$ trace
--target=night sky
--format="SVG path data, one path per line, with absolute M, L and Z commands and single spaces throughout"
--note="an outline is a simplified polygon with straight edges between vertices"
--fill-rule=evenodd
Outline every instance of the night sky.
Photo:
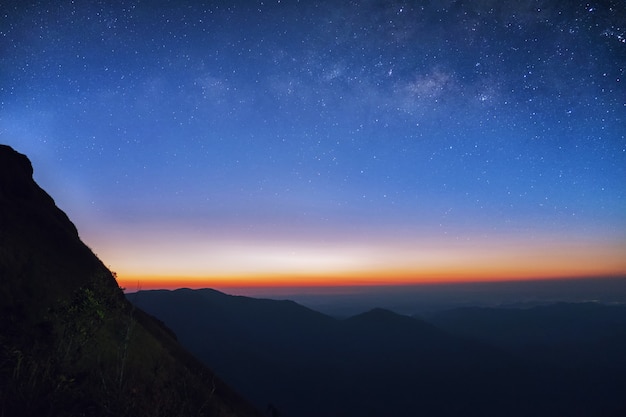
M 0 139 L 32 160 L 36 179 L 76 224 L 84 241 L 128 286 L 237 285 L 262 284 L 349 284 L 588 276 L 626 274 L 626 2 L 620 1 L 295 1 L 4 1 L 0 7 Z

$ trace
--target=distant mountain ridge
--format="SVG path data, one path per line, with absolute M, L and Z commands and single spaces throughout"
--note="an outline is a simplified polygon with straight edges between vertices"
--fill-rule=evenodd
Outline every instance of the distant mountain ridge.
M 471 339 L 494 345 L 520 355 L 532 356 L 538 360 L 558 365 L 563 367 L 600 368 L 626 374 L 626 305 L 605 305 L 598 303 L 560 303 L 524 309 L 508 308 L 463 308 L 440 312 L 431 316 L 428 321 L 447 331 Z
M 623 415 L 625 401 L 615 392 L 626 387 L 623 377 L 600 383 L 598 387 L 608 390 L 604 394 L 590 385 L 597 380 L 587 381 L 555 364 L 542 362 L 486 340 L 471 338 L 442 326 L 435 320 L 426 321 L 378 308 L 346 319 L 332 318 L 289 301 L 268 300 L 229 295 L 210 289 L 195 290 L 181 289 L 176 291 L 158 290 L 127 294 L 128 298 L 175 330 L 183 344 L 204 361 L 213 365 L 216 372 L 261 407 L 271 404 L 285 415 L 305 417 L 321 415 L 330 416 L 422 415 L 435 416 L 553 416 Z
M 132 305 L 126 300 L 113 275 L 80 239 L 75 227 L 50 196 L 33 181 L 33 168 L 27 157 L 4 145 L 0 145 L 0 415 L 5 416 L 217 416 L 258 416 L 258 412 L 179 345 L 162 323 Z

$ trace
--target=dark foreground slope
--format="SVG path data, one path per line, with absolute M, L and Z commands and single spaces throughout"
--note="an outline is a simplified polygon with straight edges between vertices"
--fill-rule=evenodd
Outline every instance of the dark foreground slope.
M 595 388 L 596 382 L 553 364 L 542 363 L 529 356 L 520 356 L 486 342 L 475 342 L 455 336 L 421 320 L 378 309 L 342 321 L 308 309 L 293 302 L 257 299 L 227 295 L 210 289 L 198 290 L 181 289 L 174 291 L 143 291 L 128 295 L 130 300 L 161 319 L 176 331 L 182 344 L 204 361 L 211 364 L 218 374 L 261 408 L 271 403 L 284 415 L 296 417 L 410 415 L 439 416 L 616 416 L 621 415 L 622 398 L 614 389 L 604 392 Z M 609 388 L 611 382 L 601 385 Z
M 113 275 L 81 241 L 74 226 L 54 202 L 32 179 L 32 167 L 27 158 L 4 145 L 0 145 L 0 416 L 72 416 L 76 415 L 99 416 L 255 416 L 257 412 L 214 376 L 212 372 L 181 348 L 172 333 L 156 320 L 127 302 Z

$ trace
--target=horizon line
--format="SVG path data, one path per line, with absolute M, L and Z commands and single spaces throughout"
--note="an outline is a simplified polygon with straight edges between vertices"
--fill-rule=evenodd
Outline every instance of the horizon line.
M 604 281 L 626 279 L 626 274 L 615 274 L 552 276 L 546 276 L 491 278 L 447 279 L 435 278 L 415 280 L 363 280 L 359 281 L 345 280 L 332 281 L 329 277 L 322 281 L 311 280 L 301 281 L 296 281 L 291 278 L 278 281 L 253 279 L 243 280 L 230 278 L 200 277 L 159 277 L 136 279 L 138 277 L 121 279 L 116 277 L 119 286 L 127 293 L 131 293 L 147 290 L 207 289 L 228 290 L 274 290 L 281 292 L 288 290 L 325 290 L 391 288 L 410 287 L 439 287 L 490 284 L 524 284 L 552 282 L 593 281 Z

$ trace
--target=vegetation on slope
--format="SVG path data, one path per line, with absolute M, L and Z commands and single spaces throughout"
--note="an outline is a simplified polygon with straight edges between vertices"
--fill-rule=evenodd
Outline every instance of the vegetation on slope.
M 179 346 L 172 333 L 154 318 L 135 308 L 126 300 L 113 275 L 81 241 L 74 226 L 48 195 L 32 180 L 32 167 L 27 158 L 6 146 L 0 145 L 0 416 L 36 415 L 41 416 L 83 415 L 94 416 L 203 416 L 255 416 L 257 412 L 227 387 L 209 370 Z

